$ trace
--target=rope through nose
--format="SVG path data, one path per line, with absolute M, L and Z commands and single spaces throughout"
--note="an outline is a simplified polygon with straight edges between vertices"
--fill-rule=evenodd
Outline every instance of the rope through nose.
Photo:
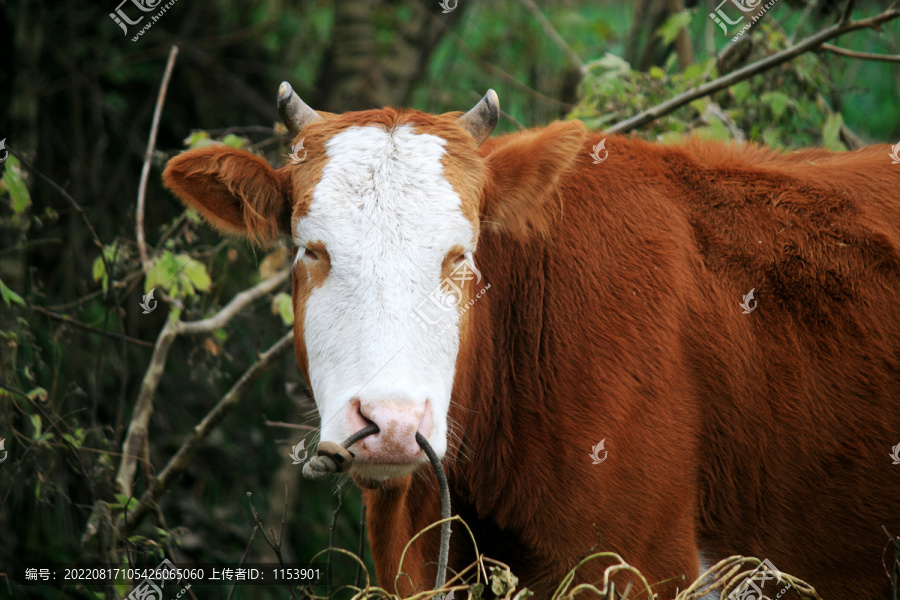
M 441 540 L 435 589 L 443 587 L 446 580 L 446 573 L 448 564 L 449 548 L 449 540 L 451 532 L 451 524 L 449 520 L 451 515 L 449 488 L 445 473 L 441 463 L 433 449 L 423 435 L 417 431 L 416 440 L 425 452 L 431 462 L 438 480 L 441 497 L 441 517 L 443 521 L 441 528 Z
M 351 435 L 340 445 L 333 442 L 323 442 L 318 445 L 317 455 L 304 464 L 302 471 L 304 478 L 310 480 L 322 480 L 330 474 L 348 471 L 355 456 L 348 448 L 360 440 L 379 431 L 378 426 L 373 423 Z M 441 499 L 441 518 L 443 522 L 441 528 L 441 540 L 435 589 L 443 587 L 446 581 L 449 553 L 449 541 L 451 533 L 450 517 L 451 513 L 449 487 L 443 467 L 436 453 L 423 435 L 417 431 L 415 438 L 417 442 L 429 458 L 439 484 Z
M 321 442 L 317 448 L 317 455 L 304 464 L 302 471 L 304 478 L 310 480 L 318 480 L 323 479 L 332 473 L 346 472 L 350 467 L 355 456 L 348 448 L 352 445 L 367 436 L 380 432 L 378 426 L 374 423 L 350 435 L 343 443 L 339 445 L 333 442 Z

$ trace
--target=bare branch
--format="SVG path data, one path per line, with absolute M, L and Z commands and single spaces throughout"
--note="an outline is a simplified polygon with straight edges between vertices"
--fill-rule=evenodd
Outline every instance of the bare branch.
M 279 564 L 284 567 L 283 555 L 281 545 L 281 538 L 283 537 L 284 521 L 284 516 L 282 522 L 282 529 L 276 542 L 275 537 L 274 530 L 270 530 L 271 537 L 267 534 L 256 509 L 252 502 L 252 494 L 247 492 L 248 501 L 249 503 L 258 528 L 262 530 L 264 538 L 277 557 Z M 288 586 L 292 600 L 297 600 L 293 588 L 290 583 L 286 582 Z M 287 505 L 287 486 L 285 486 L 285 508 Z
M 141 262 L 145 273 L 149 267 L 149 260 L 145 241 L 144 226 L 145 200 L 151 160 L 155 148 L 160 119 L 169 83 L 178 51 L 178 47 L 173 45 L 170 50 L 168 60 L 160 87 L 157 99 L 139 183 L 136 213 L 136 238 Z
M 177 335 L 177 321 L 169 317 L 159 334 L 148 368 L 143 379 L 126 438 L 123 444 L 121 461 L 116 479 L 118 491 L 124 494 L 131 494 L 134 474 L 138 458 L 145 454 L 149 421 L 153 411 L 153 396 L 164 371 L 167 356 L 173 342 Z
M 207 437 L 239 402 L 255 380 L 279 358 L 293 347 L 293 331 L 286 334 L 261 355 L 254 364 L 250 366 L 232 387 L 193 429 L 189 438 L 185 440 L 175 454 L 141 497 L 136 507 L 130 512 L 124 526 L 125 533 L 132 531 L 149 509 L 163 494 L 172 482 L 188 465 Z
M 332 522 L 330 528 L 329 542 L 328 559 L 326 567 L 326 597 L 331 597 L 333 549 L 335 544 L 335 535 L 337 520 L 342 507 L 342 489 L 341 484 L 338 484 L 337 497 L 337 505 L 333 513 Z
M 356 588 L 359 588 L 361 584 L 361 577 L 364 558 L 365 544 L 366 518 L 366 506 L 364 502 L 361 505 L 360 530 L 357 557 L 358 556 L 360 560 L 357 564 L 356 574 L 354 580 Z
M 238 565 L 238 569 L 243 565 L 248 555 L 251 548 L 256 535 L 260 528 L 259 524 L 256 524 L 247 545 Z M 238 583 L 236 581 L 232 586 L 232 587 L 227 600 L 232 600 L 233 596 L 236 591 Z
M 855 6 L 855 0 L 848 0 L 847 4 L 840 20 L 839 23 L 844 24 L 849 23 L 851 20 L 852 12 Z
M 78 203 L 66 190 L 36 168 L 19 154 L 12 150 L 7 144 L 6 148 L 10 153 L 17 157 L 22 164 L 55 189 L 64 197 L 74 211 L 78 214 L 89 233 L 94 244 L 100 251 L 100 257 L 105 267 L 105 272 L 111 275 L 111 270 L 103 250 L 103 245 L 83 208 Z
M 501 109 L 500 111 L 500 115 L 509 121 L 514 125 L 521 131 L 527 128 L 523 125 L 516 119 L 511 115 L 507 113 Z
M 209 332 L 222 327 L 253 302 L 259 298 L 273 291 L 283 284 L 290 276 L 290 269 L 284 269 L 257 284 L 253 287 L 237 294 L 232 300 L 213 316 L 202 320 L 189 322 L 182 322 L 178 325 L 179 333 L 190 335 Z
M 710 117 L 719 120 L 728 130 L 733 139 L 741 143 L 745 141 L 746 137 L 744 132 L 740 129 L 728 113 L 722 110 L 720 106 L 714 102 L 709 102 L 706 108 L 704 116 L 709 123 Z
M 286 482 L 284 485 L 284 500 L 281 523 L 281 527 L 279 533 L 279 545 L 281 545 L 283 541 L 283 537 L 286 520 L 286 516 L 288 509 L 288 487 Z
M 452 33 L 451 37 L 463 51 L 473 59 L 479 62 L 482 66 L 503 79 L 518 89 L 548 103 L 552 104 L 558 108 L 568 111 L 574 108 L 572 104 L 547 96 L 538 91 L 533 89 L 519 81 L 513 76 L 479 56 L 475 51 L 471 49 L 462 37 L 456 33 Z
M 583 71 L 583 63 L 580 58 L 569 46 L 556 30 L 533 0 L 518 0 L 535 18 L 544 32 L 566 55 L 570 63 L 579 70 Z
M 276 128 L 272 127 L 255 125 L 251 125 L 247 126 L 233 126 L 224 128 L 212 129 L 204 129 L 211 136 L 215 137 L 224 136 L 230 133 L 241 135 L 245 135 L 251 133 L 257 133 L 266 134 L 270 136 L 277 136 L 279 135 Z
M 900 62 L 900 55 L 885 55 L 873 53 L 859 52 L 850 50 L 829 44 L 823 43 L 820 48 L 842 56 L 867 60 L 871 60 L 889 62 Z
M 819 47 L 824 42 L 849 32 L 868 28 L 879 29 L 883 23 L 900 17 L 900 9 L 890 9 L 870 18 L 835 24 L 786 49 L 697 87 L 605 129 L 605 133 L 616 133 L 627 132 L 652 122 L 657 119 L 696 99 L 726 88 L 752 76 L 761 73 L 786 62 L 804 53 Z
M 225 325 L 251 303 L 284 283 L 290 275 L 290 269 L 285 269 L 251 288 L 239 293 L 214 316 L 199 321 L 185 322 L 169 319 L 159 334 L 154 351 L 144 377 L 123 448 L 117 480 L 120 493 L 130 493 L 136 462 L 139 457 L 143 454 L 147 440 L 147 428 L 153 409 L 153 398 L 164 371 L 168 353 L 175 338 L 180 334 L 193 335 L 212 331 Z
M 40 306 L 30 305 L 31 309 L 50 318 L 73 326 L 80 329 L 108 337 L 137 345 L 149 347 L 154 347 L 153 343 L 142 340 L 114 332 L 109 331 L 95 327 L 79 321 L 67 315 L 57 313 Z

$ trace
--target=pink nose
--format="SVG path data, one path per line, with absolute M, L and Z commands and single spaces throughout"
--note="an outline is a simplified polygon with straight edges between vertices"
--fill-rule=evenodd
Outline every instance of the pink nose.
M 430 402 L 419 403 L 407 401 L 384 400 L 371 402 L 356 400 L 349 407 L 348 419 L 354 431 L 361 429 L 373 421 L 379 428 L 379 432 L 363 439 L 357 445 L 359 457 L 369 461 L 388 463 L 404 463 L 413 462 L 421 452 L 421 448 L 415 439 L 417 431 L 427 438 L 433 430 L 433 416 Z

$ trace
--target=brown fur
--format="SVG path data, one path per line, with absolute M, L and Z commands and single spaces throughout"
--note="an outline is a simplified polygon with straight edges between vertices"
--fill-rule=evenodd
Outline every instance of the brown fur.
M 454 427 L 446 462 L 454 508 L 473 529 L 481 552 L 509 563 L 525 584 L 546 599 L 573 565 L 592 548 L 616 551 L 645 574 L 663 599 L 698 575 L 698 547 L 717 559 L 733 554 L 756 555 L 813 584 L 823 597 L 838 600 L 887 597 L 889 584 L 881 565 L 883 526 L 900 533 L 900 467 L 892 466 L 887 453 L 900 439 L 900 169 L 891 166 L 886 145 L 838 155 L 818 149 L 783 155 L 767 149 L 698 142 L 666 146 L 609 135 L 609 159 L 594 166 L 588 154 L 601 135 L 586 137 L 579 123 L 565 123 L 490 140 L 476 152 L 449 116 L 389 110 L 336 116 L 303 130 L 310 149 L 351 124 L 413 122 L 417 129 L 447 138 L 453 184 L 480 210 L 482 226 L 476 261 L 491 289 L 465 314 L 450 416 Z M 221 228 L 253 227 L 250 237 L 267 238 L 276 226 L 259 222 L 254 215 L 277 215 L 278 181 L 260 161 L 238 160 L 230 152 L 205 149 L 177 157 L 166 171 L 167 185 Z M 379 583 L 393 591 L 401 554 L 410 537 L 440 516 L 434 475 L 423 469 L 416 476 L 364 491 Z M 433 585 L 438 538 L 437 528 L 411 546 L 397 582 L 401 594 Z M 292 166 L 296 219 L 321 169 L 314 158 L 307 164 Z M 308 377 L 302 329 L 306 282 L 294 277 L 298 361 Z M 457 524 L 451 548 L 451 568 L 461 569 L 475 558 L 467 536 Z M 251 185 L 262 185 L 252 219 L 229 203 Z M 575 581 L 598 581 L 607 562 L 586 564 Z M 591 465 L 590 447 L 605 438 L 608 460 Z M 754 287 L 759 308 L 743 315 L 738 302 Z
M 314 288 L 323 285 L 330 271 L 331 266 L 330 257 L 325 244 L 320 241 L 316 241 L 307 244 L 308 249 L 315 255 L 316 259 L 308 263 L 302 263 L 302 269 L 305 270 L 310 286 Z

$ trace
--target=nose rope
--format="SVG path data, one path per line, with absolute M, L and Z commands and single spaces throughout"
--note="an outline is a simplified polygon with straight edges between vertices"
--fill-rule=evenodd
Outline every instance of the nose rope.
M 322 480 L 332 473 L 342 473 L 349 470 L 355 456 L 348 448 L 358 441 L 379 431 L 378 426 L 374 423 L 350 435 L 341 445 L 333 442 L 319 442 L 317 449 L 317 455 L 304 464 L 302 471 L 304 478 L 310 480 Z
M 360 440 L 379 431 L 378 426 L 374 423 L 350 435 L 342 444 L 327 441 L 319 443 L 316 456 L 309 460 L 302 468 L 303 477 L 308 480 L 322 480 L 330 474 L 348 472 L 356 455 L 348 448 Z M 431 446 L 423 435 L 417 431 L 415 439 L 430 460 L 439 484 L 441 499 L 441 517 L 443 521 L 441 528 L 441 540 L 435 590 L 445 585 L 449 554 L 449 541 L 451 532 L 450 521 L 451 513 L 449 487 L 442 464 Z
M 451 513 L 449 487 L 443 467 L 432 447 L 421 433 L 417 431 L 415 439 L 425 452 L 432 464 L 438 481 L 441 497 L 441 517 L 443 521 L 441 528 L 441 540 L 435 589 L 441 588 L 445 585 L 449 554 L 449 543 L 451 531 L 451 525 L 450 521 Z

